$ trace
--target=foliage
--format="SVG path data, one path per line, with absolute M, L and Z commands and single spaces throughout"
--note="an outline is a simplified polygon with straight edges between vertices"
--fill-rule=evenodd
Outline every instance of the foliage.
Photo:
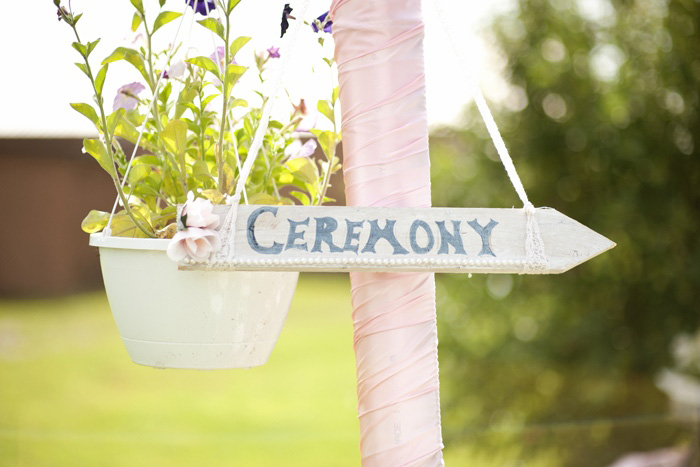
M 516 13 L 495 20 L 492 37 L 503 56 L 511 96 L 494 112 L 531 199 L 536 206 L 551 206 L 617 242 L 617 248 L 563 275 L 548 277 L 491 276 L 469 279 L 453 276 L 441 277 L 438 286 L 445 431 L 448 440 L 462 438 L 475 426 L 496 427 L 613 417 L 666 411 L 665 400 L 652 381 L 657 370 L 669 362 L 668 346 L 678 332 L 693 332 L 700 324 L 698 285 L 700 281 L 700 218 L 696 215 L 700 200 L 700 114 L 700 59 L 696 36 L 700 26 L 700 4 L 693 1 L 617 0 L 596 2 L 598 18 L 582 12 L 587 2 L 518 0 Z M 434 201 L 436 205 L 508 207 L 518 203 L 477 112 L 469 109 L 462 129 L 441 129 L 432 138 Z M 604 465 L 626 449 L 653 449 L 655 441 L 643 438 L 608 447 L 593 458 L 583 445 L 562 454 L 561 465 L 574 465 L 586 458 L 586 465 Z M 455 186 L 455 173 L 464 186 Z
M 242 98 L 239 79 L 251 69 L 236 62 L 237 54 L 249 41 L 249 37 L 232 37 L 231 18 L 238 0 L 187 2 L 203 15 L 212 11 L 220 12 L 221 19 L 209 16 L 196 22 L 211 32 L 213 40 L 220 44 L 211 56 L 193 56 L 177 62 L 174 57 L 183 44 L 173 44 L 169 50 L 157 51 L 153 49 L 153 37 L 165 24 L 180 19 L 181 13 L 164 10 L 164 0 L 155 18 L 148 17 L 141 0 L 131 0 L 134 12 L 131 30 L 143 33 L 146 45 L 139 48 L 119 47 L 101 61 L 99 71 L 93 69 L 90 58 L 99 41 L 83 42 L 78 34 L 77 25 L 82 16 L 60 6 L 60 0 L 55 0 L 59 16 L 74 30 L 76 41 L 72 44 L 83 60 L 75 65 L 88 77 L 94 92 L 94 104 L 72 103 L 73 108 L 91 121 L 101 137 L 84 141 L 84 151 L 93 157 L 113 180 L 123 209 L 116 214 L 110 225 L 112 236 L 172 237 L 177 204 L 183 204 L 190 190 L 216 204 L 226 203 L 234 192 L 240 168 L 245 161 L 268 98 L 257 88 L 262 103 L 255 105 Z M 251 204 L 318 204 L 330 200 L 326 195 L 331 174 L 341 169 L 334 149 L 340 138 L 334 119 L 338 90 L 329 90 L 329 99 L 318 101 L 319 112 L 331 119 L 334 130 L 310 130 L 318 139 L 327 160 L 319 161 L 309 157 L 313 150 L 301 156 L 289 152 L 301 136 L 296 131 L 305 110 L 303 105 L 295 106 L 287 122 L 271 120 L 260 152 L 244 188 Z M 144 82 L 122 85 L 114 102 L 114 112 L 107 114 L 103 90 L 109 67 L 124 61 L 137 70 Z M 278 49 L 272 48 L 256 55 L 254 67 L 262 88 L 270 60 L 280 57 Z M 83 222 L 83 230 L 90 233 L 102 230 L 108 223 L 110 213 L 91 211 Z M 131 160 L 123 146 L 126 142 L 139 147 L 139 154 Z M 156 67 L 158 63 L 167 64 L 162 71 Z M 333 61 L 324 59 L 330 67 Z

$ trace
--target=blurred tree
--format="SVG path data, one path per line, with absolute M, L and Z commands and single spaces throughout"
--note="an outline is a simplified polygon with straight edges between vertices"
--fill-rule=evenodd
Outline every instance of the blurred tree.
M 700 3 L 695 0 L 519 0 L 514 13 L 496 19 L 491 29 L 494 43 L 503 55 L 510 96 L 493 110 L 531 200 L 537 206 L 551 206 L 617 242 L 617 248 L 560 276 L 441 276 L 438 283 L 440 350 L 445 435 L 447 440 L 470 439 L 479 430 L 581 419 L 597 419 L 664 412 L 666 401 L 654 385 L 655 372 L 669 361 L 668 345 L 675 334 L 696 329 L 700 323 L 700 117 Z M 520 206 L 475 107 L 468 109 L 462 128 L 437 130 L 432 136 L 433 200 L 436 206 Z M 599 446 L 598 462 L 609 462 L 626 449 L 646 449 L 674 441 L 673 429 L 657 431 L 653 440 L 643 436 L 610 446 L 610 436 L 625 437 L 609 427 L 603 435 L 593 424 L 584 446 Z M 575 465 L 582 452 L 571 449 L 559 459 L 566 465 Z M 602 465 L 589 457 L 582 457 L 586 465 Z

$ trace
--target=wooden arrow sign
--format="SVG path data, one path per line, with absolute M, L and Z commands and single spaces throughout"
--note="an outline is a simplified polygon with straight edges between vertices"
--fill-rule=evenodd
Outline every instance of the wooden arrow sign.
M 526 215 L 523 209 L 451 208 L 320 207 L 239 205 L 235 228 L 234 244 L 230 246 L 230 239 L 222 238 L 222 251 L 234 250 L 233 258 L 212 258 L 207 264 L 186 260 L 179 264 L 180 269 L 266 270 L 343 272 L 358 270 L 385 272 L 528 273 L 525 246 L 526 230 Z M 561 273 L 615 246 L 613 242 L 554 209 L 538 208 L 535 214 L 543 242 L 547 261 L 546 268 L 538 273 Z M 217 206 L 215 211 L 224 221 L 230 206 Z

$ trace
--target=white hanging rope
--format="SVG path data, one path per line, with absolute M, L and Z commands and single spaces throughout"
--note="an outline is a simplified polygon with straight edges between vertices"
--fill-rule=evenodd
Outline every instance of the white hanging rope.
M 147 122 L 153 111 L 153 106 L 150 106 L 140 130 L 131 155 L 127 163 L 127 167 L 121 185 L 122 192 L 123 191 L 131 169 L 133 160 L 139 147 L 140 142 L 145 131 Z M 172 58 L 177 38 L 180 32 L 187 10 L 186 5 L 178 25 L 175 35 L 166 55 L 165 65 L 167 65 Z M 117 197 L 112 208 L 108 222 L 102 233 L 103 236 L 111 236 L 111 226 L 119 201 L 119 194 Z M 154 96 L 153 105 L 157 105 L 157 95 L 164 72 L 164 69 L 159 75 L 153 93 Z M 190 25 L 190 35 L 195 15 L 193 10 L 192 21 Z M 205 0 L 196 0 L 197 3 Z M 127 196 L 126 203 L 130 202 Z M 108 142 L 106 144 L 112 144 Z
M 228 240 L 224 242 L 225 247 L 216 253 L 217 260 L 223 260 L 232 261 L 235 254 L 235 228 L 238 205 L 247 180 L 262 145 L 264 136 L 267 130 L 270 117 L 278 96 L 284 75 L 290 63 L 298 36 L 304 24 L 304 17 L 312 0 L 304 0 L 295 22 L 287 36 L 287 43 L 286 52 L 282 56 L 282 61 L 274 78 L 270 96 L 264 107 L 263 111 L 246 159 L 240 172 L 234 195 L 226 201 L 231 206 L 221 229 L 221 237 Z
M 545 270 L 547 263 L 544 246 L 536 219 L 536 209 L 529 199 L 499 130 L 480 88 L 471 72 L 462 50 L 458 47 L 451 30 L 446 21 L 444 12 L 439 0 L 433 0 L 439 19 L 451 45 L 454 55 L 458 60 L 474 100 L 495 146 L 500 159 L 515 190 L 523 204 L 526 215 L 526 239 L 525 243 L 526 261 L 523 272 L 535 273 Z

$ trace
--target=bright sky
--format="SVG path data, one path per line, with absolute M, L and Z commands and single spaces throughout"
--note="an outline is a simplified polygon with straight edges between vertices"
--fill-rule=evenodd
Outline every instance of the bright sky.
M 72 63 L 81 58 L 70 45 L 73 39 L 69 26 L 57 21 L 53 0 L 25 0 L 22 17 L 7 14 L 0 16 L 0 42 L 2 48 L 0 82 L 3 97 L 0 101 L 0 137 L 59 137 L 82 136 L 94 133 L 91 123 L 68 106 L 70 102 L 92 102 L 89 81 Z M 455 122 L 463 107 L 470 101 L 461 72 L 436 13 L 434 2 L 438 1 L 442 6 L 453 35 L 461 46 L 468 62 L 473 64 L 478 79 L 483 83 L 493 83 L 495 70 L 493 53 L 478 39 L 477 32 L 491 14 L 508 8 L 511 0 L 495 0 L 488 2 L 481 0 L 423 0 L 426 29 L 425 51 L 426 55 L 428 114 L 430 124 Z M 103 39 L 91 57 L 96 62 L 109 54 L 118 45 L 128 45 L 135 38 L 130 29 L 133 10 L 128 0 L 72 0 L 73 10 L 85 13 L 78 26 L 83 40 Z M 279 45 L 279 19 L 285 0 L 243 0 L 234 14 L 237 34 L 250 36 L 254 38 L 244 51 L 263 50 L 272 45 Z M 310 80 L 311 57 L 301 57 L 284 83 L 293 98 L 305 97 L 308 103 L 318 99 L 317 90 L 327 84 L 328 77 L 321 74 Z M 109 110 L 117 87 L 139 78 L 126 62 L 117 62 L 110 67 L 105 90 Z M 192 30 L 191 41 L 201 55 L 209 55 L 213 50 L 212 39 L 206 30 L 195 24 Z M 328 10 L 330 0 L 313 0 L 308 20 Z M 163 48 L 175 35 L 179 19 L 160 31 Z M 174 11 L 183 11 L 184 1 L 168 0 L 167 6 Z M 188 37 L 190 21 L 188 15 L 183 22 L 179 37 L 183 39 Z M 498 95 L 498 88 L 486 86 L 486 94 Z M 145 5 L 156 4 L 155 0 L 144 0 Z M 301 3 L 291 0 L 292 7 Z

